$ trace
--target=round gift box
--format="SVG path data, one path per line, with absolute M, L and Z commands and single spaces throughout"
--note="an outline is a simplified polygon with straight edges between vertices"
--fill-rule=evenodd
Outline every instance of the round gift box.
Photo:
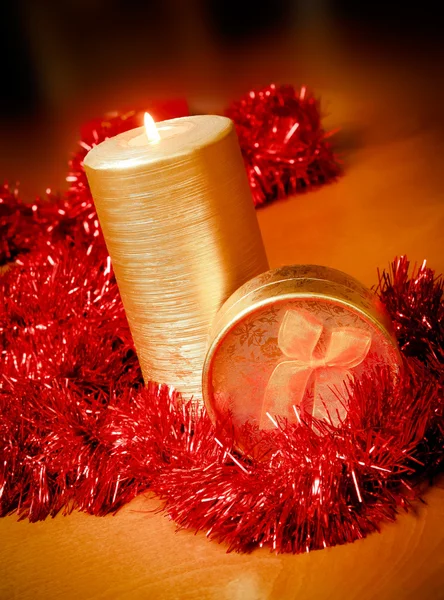
M 214 422 L 223 422 L 231 412 L 235 428 L 248 421 L 262 429 L 274 428 L 277 415 L 295 423 L 304 414 L 339 425 L 346 416 L 346 399 L 351 381 L 380 366 L 389 366 L 395 377 L 403 363 L 391 328 L 391 323 L 376 295 L 352 277 L 335 269 L 310 265 L 294 265 L 269 271 L 254 278 L 242 286 L 226 301 L 218 312 L 210 333 L 210 342 L 203 369 L 203 397 L 209 414 Z

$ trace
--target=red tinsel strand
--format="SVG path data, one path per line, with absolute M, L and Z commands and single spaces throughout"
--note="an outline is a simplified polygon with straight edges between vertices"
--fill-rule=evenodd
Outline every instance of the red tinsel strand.
M 278 552 L 302 552 L 352 541 L 378 529 L 381 522 L 394 519 L 400 508 L 407 508 L 414 497 L 411 480 L 417 473 L 419 460 L 415 453 L 422 439 L 438 393 L 435 386 L 425 382 L 414 369 L 409 369 L 405 378 L 395 389 L 387 373 L 380 372 L 378 377 L 368 376 L 351 390 L 347 420 L 340 428 L 326 423 L 303 423 L 297 426 L 281 421 L 277 430 L 271 433 L 250 432 L 252 445 L 258 443 L 257 436 L 264 438 L 271 453 L 267 460 L 244 460 L 227 447 L 223 462 L 217 461 L 208 453 L 209 462 L 203 461 L 191 469 L 163 468 L 159 479 L 153 481 L 153 490 L 166 500 L 166 509 L 179 526 L 205 531 L 209 537 L 226 542 L 230 550 L 249 551 L 258 546 L 266 545 Z
M 47 203 L 38 198 L 32 203 L 23 202 L 20 197 L 18 187 L 11 188 L 6 182 L 0 188 L 0 267 L 12 262 L 20 255 L 30 252 L 37 244 L 39 239 L 46 234 L 44 230 L 45 217 L 42 213 L 46 212 L 49 219 L 53 223 L 57 209 L 50 196 Z
M 151 385 L 138 395 L 129 388 L 118 393 L 109 390 L 107 399 L 76 393 L 67 381 L 64 386 L 56 381 L 51 387 L 36 384 L 32 386 L 11 385 L 10 396 L 15 402 L 1 408 L 4 415 L 2 422 L 3 436 L 10 442 L 4 455 L 6 466 L 0 466 L 1 515 L 16 511 L 19 517 L 35 521 L 54 516 L 63 509 L 65 514 L 76 508 L 95 515 L 104 515 L 113 512 L 148 487 L 152 476 L 159 464 L 157 439 L 150 435 L 154 423 L 149 419 L 151 406 L 163 406 L 172 399 L 168 388 Z M 131 435 L 125 435 L 125 423 L 131 421 Z M 125 410 L 123 418 L 120 408 L 121 404 Z M 152 468 L 150 463 L 153 456 L 155 460 Z M 21 416 L 14 412 L 20 410 Z
M 71 248 L 60 243 L 43 246 L 41 252 L 34 252 L 22 259 L 0 279 L 0 331 L 2 366 L 2 376 L 51 381 L 55 378 L 68 378 L 83 385 L 89 392 L 102 387 L 107 389 L 110 381 L 125 374 L 127 385 L 141 385 L 141 376 L 126 318 L 109 258 L 104 257 L 101 246 L 91 246 L 86 251 L 81 247 Z
M 425 260 L 419 268 L 414 267 L 411 273 L 409 260 L 404 256 L 394 261 L 389 272 L 379 273 L 379 284 L 376 290 L 387 309 L 394 324 L 396 335 L 402 351 L 408 356 L 414 356 L 444 376 L 444 280 L 442 275 L 437 276 L 433 270 L 427 267 Z
M 328 140 L 333 132 L 327 133 L 322 129 L 319 102 L 307 88 L 303 86 L 298 92 L 290 85 L 277 86 L 272 84 L 258 91 L 253 90 L 231 105 L 226 113 L 235 123 L 255 205 L 259 206 L 272 201 L 335 180 L 341 172 L 339 162 Z
M 434 381 L 439 390 L 436 403 L 419 450 L 425 455 L 422 459 L 424 476 L 428 473 L 431 477 L 444 462 L 444 290 L 444 279 L 423 262 L 419 268 L 415 265 L 412 269 L 406 256 L 394 259 L 389 272 L 380 273 L 377 291 L 393 322 L 397 338 L 403 353 L 408 356 L 413 356 L 425 365 L 423 377 Z

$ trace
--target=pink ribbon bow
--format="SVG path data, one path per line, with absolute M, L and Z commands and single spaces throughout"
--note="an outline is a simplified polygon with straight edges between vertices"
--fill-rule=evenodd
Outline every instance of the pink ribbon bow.
M 312 415 L 320 419 L 331 419 L 336 423 L 345 411 L 339 397 L 344 394 L 347 378 L 354 378 L 350 370 L 363 362 L 369 351 L 371 343 L 371 334 L 363 330 L 349 327 L 333 328 L 326 342 L 325 353 L 315 352 L 324 329 L 323 324 L 310 313 L 288 310 L 284 316 L 278 334 L 278 345 L 284 355 L 290 359 L 278 363 L 274 369 L 265 390 L 260 423 L 261 429 L 270 429 L 274 426 L 267 414 L 284 416 L 294 421 L 293 406 L 297 407 L 303 402 L 309 380 L 314 377 L 314 393 Z

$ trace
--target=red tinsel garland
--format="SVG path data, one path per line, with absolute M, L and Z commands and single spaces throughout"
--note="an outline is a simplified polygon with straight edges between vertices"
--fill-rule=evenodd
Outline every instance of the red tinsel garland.
M 347 422 L 340 428 L 323 422 L 291 425 L 281 421 L 274 432 L 245 431 L 244 439 L 264 450 L 260 460 L 240 456 L 233 448 L 228 421 L 223 432 L 215 430 L 207 415 L 164 386 L 152 384 L 143 389 L 140 371 L 119 295 L 82 168 L 82 160 L 92 138 L 71 161 L 68 193 L 29 205 L 21 202 L 16 192 L 4 187 L 0 195 L 3 262 L 17 262 L 0 277 L 0 516 L 14 513 L 34 521 L 77 509 L 100 516 L 114 511 L 149 486 L 165 501 L 165 510 L 181 526 L 205 531 L 209 537 L 226 542 L 230 550 L 247 551 L 264 544 L 279 552 L 300 552 L 352 541 L 376 530 L 383 521 L 394 519 L 399 509 L 408 508 L 424 481 L 442 467 L 444 455 L 444 403 L 443 396 L 444 328 L 443 281 L 424 265 L 410 275 L 407 259 L 395 260 L 391 273 L 382 273 L 377 291 L 392 317 L 407 364 L 404 378 L 394 387 L 384 371 L 373 373 L 350 390 Z M 95 124 L 89 134 L 96 142 L 124 127 L 122 118 L 116 117 L 102 126 Z
M 234 102 L 225 113 L 235 122 L 255 205 L 260 206 L 271 201 L 324 184 L 337 178 L 341 171 L 339 163 L 328 140 L 334 132 L 326 132 L 322 129 L 319 102 L 304 85 L 298 93 L 291 85 L 277 86 L 272 84 L 258 91 L 251 91 L 238 101 Z

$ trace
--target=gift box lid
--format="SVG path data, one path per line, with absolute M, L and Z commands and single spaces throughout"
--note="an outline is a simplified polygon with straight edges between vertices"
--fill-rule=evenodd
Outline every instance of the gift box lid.
M 403 363 L 392 331 L 390 320 L 376 295 L 353 277 L 334 269 L 313 265 L 294 265 L 271 270 L 254 278 L 242 286 L 228 299 L 217 313 L 210 335 L 210 342 L 203 369 L 203 396 L 208 412 L 215 422 L 226 418 L 227 413 L 231 412 L 235 426 L 240 426 L 248 421 L 262 429 L 269 429 L 275 426 L 275 416 L 284 417 L 290 421 L 296 421 L 300 413 L 337 424 L 345 419 L 347 411 L 347 398 L 350 382 L 377 367 L 388 366 L 395 377 Z

